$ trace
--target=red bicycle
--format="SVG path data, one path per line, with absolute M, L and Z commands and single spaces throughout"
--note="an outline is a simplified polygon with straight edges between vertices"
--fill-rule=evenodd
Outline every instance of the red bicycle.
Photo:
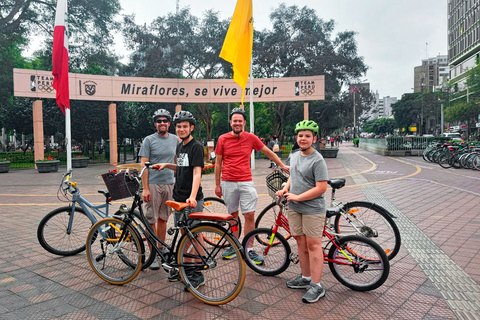
M 322 234 L 327 241 L 323 248 L 324 252 L 324 260 L 328 265 L 335 278 L 344 285 L 356 291 L 368 291 L 380 287 L 388 278 L 390 267 L 388 258 L 385 252 L 377 243 L 370 239 L 359 235 L 353 235 L 341 236 L 326 224 Z M 278 275 L 287 269 L 291 262 L 298 263 L 298 255 L 293 253 L 288 242 L 278 231 L 279 227 L 283 228 L 290 234 L 288 220 L 283 213 L 286 207 L 286 200 L 276 198 L 280 209 L 273 228 L 257 228 L 248 233 L 244 238 L 242 243 L 243 247 L 247 247 L 247 243 L 253 244 L 253 249 L 264 258 L 264 264 L 258 265 L 246 255 L 245 260 L 248 266 L 257 273 L 267 276 Z M 336 216 L 340 213 L 336 210 L 327 210 L 327 218 Z

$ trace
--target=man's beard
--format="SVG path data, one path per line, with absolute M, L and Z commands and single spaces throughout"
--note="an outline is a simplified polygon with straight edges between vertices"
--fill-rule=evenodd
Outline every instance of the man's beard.
M 161 130 L 159 127 L 157 131 L 160 135 L 163 135 L 167 133 L 167 131 L 165 130 Z
M 236 128 L 232 128 L 234 133 L 236 134 L 240 134 L 243 130 L 243 128 L 238 129 Z

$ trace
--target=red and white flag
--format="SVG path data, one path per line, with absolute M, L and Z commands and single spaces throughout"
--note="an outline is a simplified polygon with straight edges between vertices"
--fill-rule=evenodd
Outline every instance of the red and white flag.
M 68 72 L 69 68 L 68 63 L 68 47 L 67 18 L 66 20 L 67 12 L 67 0 L 58 0 L 57 4 L 56 13 L 54 34 L 52 62 L 53 66 L 52 73 L 54 77 L 53 86 L 56 91 L 56 101 L 65 116 L 65 108 L 70 108 L 69 91 L 69 83 Z

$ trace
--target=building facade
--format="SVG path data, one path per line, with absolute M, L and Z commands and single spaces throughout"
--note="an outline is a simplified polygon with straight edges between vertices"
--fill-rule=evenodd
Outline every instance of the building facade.
M 448 55 L 438 55 L 438 56 L 422 60 L 422 65 L 418 66 L 414 68 L 414 93 L 433 92 L 438 90 L 442 88 L 442 86 L 448 84 L 449 76 Z
M 480 55 L 480 0 L 448 0 L 448 61 L 450 69 L 450 78 L 451 82 L 454 86 L 454 90 L 458 92 L 464 90 L 466 71 L 476 66 L 476 62 Z

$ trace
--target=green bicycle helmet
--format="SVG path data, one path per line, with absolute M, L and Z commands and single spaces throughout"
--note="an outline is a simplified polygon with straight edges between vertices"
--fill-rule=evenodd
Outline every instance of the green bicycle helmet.
M 319 128 L 317 123 L 311 120 L 303 120 L 299 122 L 298 122 L 295 127 L 295 133 L 298 133 L 298 131 L 305 130 L 309 130 L 316 134 L 318 134 Z

